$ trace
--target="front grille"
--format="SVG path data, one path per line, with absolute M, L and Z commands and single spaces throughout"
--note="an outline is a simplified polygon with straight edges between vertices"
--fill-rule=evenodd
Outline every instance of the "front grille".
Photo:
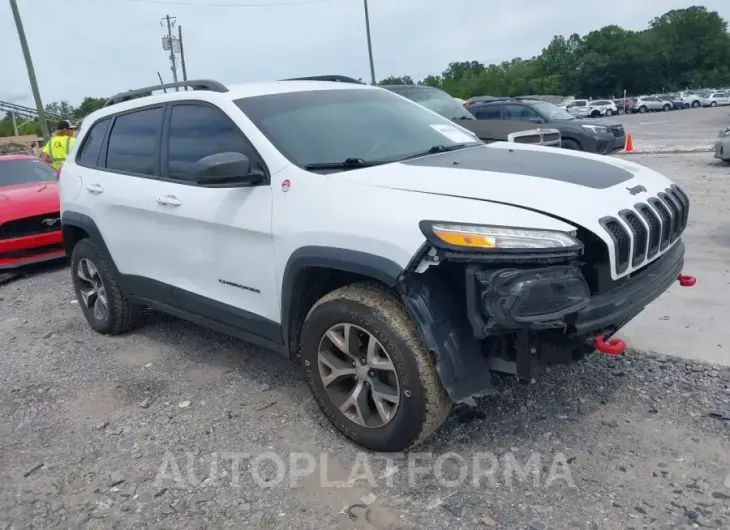
M 60 216 L 60 211 L 48 214 L 24 218 L 10 221 L 0 225 L 0 239 L 8 239 L 46 233 L 57 231 L 61 229 Z
M 546 145 L 554 146 L 560 145 L 561 140 L 561 136 L 559 132 L 557 133 L 547 133 L 543 134 L 543 144 Z
M 655 257 L 666 249 L 680 237 L 687 226 L 690 202 L 688 197 L 677 185 L 673 185 L 654 197 L 650 198 L 645 202 L 635 204 L 633 209 L 626 209 L 619 212 L 617 217 L 609 216 L 602 218 L 599 222 L 607 232 L 613 242 L 616 260 L 614 271 L 619 275 L 625 272 L 629 267 L 636 268 Z
M 2 253 L 0 253 L 0 259 L 19 259 L 30 258 L 47 253 L 60 251 L 64 250 L 62 243 L 55 245 L 50 245 Z
M 541 139 L 539 135 L 520 135 L 513 138 L 515 143 L 535 144 L 539 144 Z
M 624 130 L 622 125 L 618 125 L 616 126 L 612 126 L 611 129 L 612 134 L 613 132 L 614 137 L 621 137 L 625 135 Z

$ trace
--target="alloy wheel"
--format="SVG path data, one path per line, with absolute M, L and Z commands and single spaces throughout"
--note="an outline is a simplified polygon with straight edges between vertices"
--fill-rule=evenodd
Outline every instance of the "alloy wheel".
M 96 266 L 87 258 L 82 258 L 78 264 L 76 273 L 79 280 L 79 293 L 86 309 L 91 311 L 95 319 L 102 321 L 108 317 L 108 302 L 106 292 L 99 272 Z
M 320 379 L 330 399 L 343 415 L 358 425 L 369 428 L 377 428 L 388 424 L 394 417 L 398 409 L 400 398 L 400 391 L 398 377 L 395 366 L 390 357 L 376 337 L 355 324 L 337 324 L 326 332 L 320 342 L 318 350 L 318 371 Z

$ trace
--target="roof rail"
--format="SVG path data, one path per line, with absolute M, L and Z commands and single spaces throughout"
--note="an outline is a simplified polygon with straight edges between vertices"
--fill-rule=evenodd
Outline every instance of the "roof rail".
M 211 80 L 201 79 L 199 80 L 192 80 L 173 83 L 169 83 L 151 86 L 119 93 L 113 96 L 105 103 L 105 107 L 140 97 L 149 96 L 153 91 L 160 90 L 164 90 L 170 88 L 190 88 L 193 90 L 204 90 L 216 92 L 228 92 L 228 90 L 222 83 Z
M 283 81 L 301 81 L 310 80 L 323 81 L 338 82 L 358 84 L 366 84 L 363 82 L 350 77 L 339 75 L 321 75 L 317 76 L 302 77 L 286 79 Z

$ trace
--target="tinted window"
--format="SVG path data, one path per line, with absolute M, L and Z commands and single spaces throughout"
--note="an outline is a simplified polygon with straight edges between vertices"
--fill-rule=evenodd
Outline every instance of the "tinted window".
M 386 162 L 398 160 L 426 151 L 435 146 L 451 146 L 463 144 L 477 145 L 482 143 L 472 134 L 460 128 L 451 121 L 432 112 L 387 90 L 368 88 L 348 88 L 281 93 L 240 99 L 236 103 L 275 147 L 292 162 L 301 166 L 322 163 L 340 163 L 352 157 L 370 161 Z
M 490 106 L 485 106 L 475 109 L 474 112 L 477 118 L 481 120 L 501 120 L 502 118 L 501 105 L 488 105 Z
M 77 157 L 77 163 L 84 166 L 93 167 L 97 165 L 102 142 L 112 118 L 106 118 L 93 125 L 86 137 Z
M 57 177 L 56 172 L 52 167 L 38 159 L 30 158 L 28 159 L 0 160 L 0 187 L 48 181 L 56 181 Z
M 113 170 L 153 176 L 156 174 L 157 148 L 161 127 L 163 111 L 162 107 L 158 108 L 148 109 L 122 115 L 117 117 L 112 128 L 109 139 L 106 163 L 107 168 Z
M 247 155 L 254 164 L 257 158 L 240 129 L 221 110 L 207 106 L 191 104 L 173 106 L 170 122 L 168 156 L 168 177 L 177 179 L 192 180 L 196 162 L 209 155 L 226 152 L 237 152 Z
M 527 121 L 534 118 L 540 119 L 540 116 L 532 109 L 524 105 L 508 104 L 504 106 L 505 110 L 505 120 L 518 120 Z

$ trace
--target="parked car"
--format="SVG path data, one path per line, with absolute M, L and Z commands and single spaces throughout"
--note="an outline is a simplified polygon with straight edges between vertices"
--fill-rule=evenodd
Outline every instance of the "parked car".
M 584 118 L 589 116 L 591 112 L 589 105 L 589 100 L 585 99 L 575 99 L 565 104 L 562 108 L 573 116 L 577 118 Z
M 534 365 L 573 363 L 592 351 L 619 354 L 626 345 L 611 337 L 678 280 L 684 261 L 683 235 L 690 206 L 687 195 L 668 178 L 630 161 L 606 157 L 599 159 L 557 149 L 497 142 L 486 145 L 447 119 L 377 86 L 296 80 L 228 87 L 211 80 L 194 80 L 121 93 L 90 115 L 60 174 L 63 241 L 71 255 L 71 278 L 79 308 L 93 331 L 114 336 L 140 325 L 145 306 L 260 344 L 300 364 L 319 409 L 350 440 L 376 452 L 401 452 L 424 441 L 444 423 L 454 403 L 468 402 L 493 390 L 491 371 L 508 372 L 528 382 L 539 374 Z M 177 92 L 132 98 L 135 94 L 183 86 L 195 87 L 182 100 Z
M 681 110 L 688 106 L 684 102 L 682 98 L 676 95 L 672 94 L 665 94 L 656 96 L 661 100 L 669 102 L 672 106 L 672 110 Z
M 621 115 L 628 113 L 631 105 L 631 98 L 621 98 L 612 100 L 614 104 L 617 108 L 617 114 Z
M 29 155 L 2 155 L 0 159 L 0 271 L 17 268 L 34 263 L 62 258 L 66 255 L 62 245 L 62 238 L 57 181 L 57 174 L 53 167 L 37 158 Z
M 606 116 L 609 117 L 618 114 L 618 109 L 614 102 L 610 100 L 594 100 L 589 102 L 588 107 L 589 116 L 593 118 L 602 117 Z
M 714 149 L 714 157 L 724 161 L 730 164 L 730 125 L 723 130 L 721 130 L 715 142 Z
M 472 106 L 472 112 L 478 120 L 505 120 L 524 121 L 542 125 L 559 130 L 561 135 L 561 143 L 563 148 L 602 154 L 610 153 L 625 146 L 625 133 L 622 125 L 613 122 L 582 120 L 577 118 L 565 110 L 547 102 L 520 98 L 504 98 Z
M 692 91 L 684 91 L 680 92 L 680 96 L 685 104 L 693 108 L 697 108 L 701 106 L 701 102 L 702 96 Z
M 534 124 L 521 122 L 509 122 L 494 120 L 478 120 L 461 105 L 445 92 L 437 88 L 417 85 L 380 85 L 384 88 L 418 103 L 448 119 L 456 122 L 461 126 L 475 134 L 484 142 L 507 141 L 535 144 L 557 147 L 561 147 L 561 136 L 559 130 L 544 128 L 536 128 Z
M 727 93 L 721 92 L 714 92 L 709 94 L 701 99 L 701 103 L 703 107 L 710 107 L 723 106 L 730 105 L 730 97 Z
M 633 99 L 630 109 L 631 113 L 645 113 L 649 111 L 667 111 L 671 110 L 673 106 L 670 102 L 663 100 L 656 96 L 642 96 Z

